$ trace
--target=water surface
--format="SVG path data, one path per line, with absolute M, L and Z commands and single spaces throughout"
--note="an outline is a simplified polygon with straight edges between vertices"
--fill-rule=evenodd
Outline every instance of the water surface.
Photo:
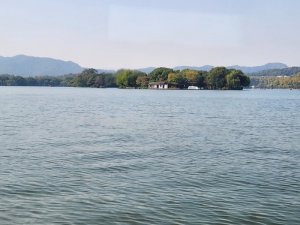
M 300 91 L 280 90 L 208 91 L 172 91 L 29 87 L 0 87 L 0 224 L 182 224 L 300 224 Z

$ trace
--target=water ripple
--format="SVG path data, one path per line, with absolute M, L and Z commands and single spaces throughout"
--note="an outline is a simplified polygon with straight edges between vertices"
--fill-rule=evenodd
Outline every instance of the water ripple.
M 31 88 L 11 87 L 0 90 L 0 123 L 0 224 L 139 224 L 254 224 L 258 225 L 281 224 L 300 224 L 300 148 L 300 110 L 300 93 L 281 90 L 265 91 L 258 90 L 237 92 L 201 91 L 197 92 L 179 91 L 165 92 L 142 90 L 93 89 L 69 88 Z

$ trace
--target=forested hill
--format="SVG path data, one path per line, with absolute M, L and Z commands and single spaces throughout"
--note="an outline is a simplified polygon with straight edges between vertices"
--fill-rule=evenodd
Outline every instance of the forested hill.
M 31 76 L 46 75 L 56 76 L 61 75 L 73 73 L 79 73 L 83 71 L 83 68 L 79 65 L 73 62 L 69 61 L 65 61 L 56 59 L 40 57 L 36 57 L 21 55 L 11 57 L 0 57 L 0 74 L 10 74 L 27 77 Z
M 286 68 L 280 69 L 275 69 L 265 70 L 254 73 L 249 73 L 246 75 L 253 77 L 251 76 L 259 77 L 266 76 L 270 77 L 275 76 L 292 76 L 300 72 L 300 67 L 290 67 Z
M 300 89 L 300 73 L 297 74 L 292 76 L 270 76 L 266 77 L 258 76 L 252 76 L 251 79 L 251 85 L 257 88 L 272 88 L 270 89 L 276 88 L 276 89 L 280 88 L 299 89 Z

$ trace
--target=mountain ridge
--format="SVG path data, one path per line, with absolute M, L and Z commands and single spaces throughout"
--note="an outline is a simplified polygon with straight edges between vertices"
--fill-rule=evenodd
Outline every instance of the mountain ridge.
M 300 73 L 300 67 L 286 67 L 288 68 L 277 69 L 273 69 L 265 70 L 253 73 L 246 74 L 249 76 L 254 77 L 263 77 L 286 76 L 292 76 L 297 74 Z
M 21 76 L 36 76 L 43 75 L 56 76 L 68 74 L 77 74 L 83 71 L 85 68 L 74 62 L 51 58 L 49 57 L 41 57 L 22 55 L 18 55 L 11 57 L 6 57 L 0 56 L 0 74 L 9 74 Z M 281 69 L 289 68 L 286 64 L 280 63 L 269 63 L 259 66 L 238 66 L 240 65 L 229 66 L 226 68 L 232 68 L 242 70 L 245 74 L 255 73 L 266 70 Z M 211 65 L 205 65 L 203 66 L 177 66 L 172 68 L 175 70 L 179 70 L 188 69 L 209 71 L 211 69 L 215 67 Z M 149 73 L 158 67 L 147 67 L 145 68 L 136 69 L 144 72 Z M 113 73 L 117 70 L 97 69 L 99 73 Z
M 24 76 L 30 76 L 47 75 L 56 76 L 73 73 L 79 73 L 84 69 L 79 65 L 71 61 L 67 61 L 46 57 L 38 57 L 22 55 L 18 55 L 11 57 L 6 57 L 0 56 L 0 74 L 10 74 Z
M 282 69 L 287 68 L 289 67 L 285 64 L 281 63 L 268 63 L 263 65 L 257 66 L 241 66 L 237 65 L 229 66 L 225 66 L 226 68 L 231 69 L 235 69 L 243 71 L 245 74 L 254 73 L 266 70 L 275 69 Z M 205 65 L 203 66 L 177 66 L 172 68 L 172 69 L 177 70 L 189 69 L 196 70 L 208 71 L 215 67 L 216 66 L 209 65 Z M 149 73 L 149 71 L 151 72 L 156 67 L 146 67 L 148 68 L 143 68 L 139 69 L 140 71 Z M 151 71 L 150 68 L 153 68 Z

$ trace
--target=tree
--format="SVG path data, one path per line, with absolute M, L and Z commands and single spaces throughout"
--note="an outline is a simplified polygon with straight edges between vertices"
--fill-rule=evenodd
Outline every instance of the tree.
M 140 71 L 135 70 L 123 69 L 118 71 L 117 70 L 116 76 L 116 80 L 117 86 L 122 87 L 120 88 L 131 87 L 137 87 L 137 83 L 136 82 L 138 77 L 141 76 L 145 76 L 146 74 Z
M 196 80 L 196 86 L 198 86 L 200 88 L 207 88 L 207 80 L 208 72 L 206 71 L 198 71 L 198 74 Z
M 248 87 L 250 84 L 250 78 L 242 73 L 242 75 L 240 75 L 241 86 L 242 85 L 244 87 Z
M 96 69 L 90 68 L 91 69 L 86 69 L 84 70 L 78 75 L 71 80 L 70 80 L 69 84 L 70 86 L 79 87 L 96 87 L 95 81 L 96 83 L 96 78 L 98 75 L 98 73 Z
M 234 72 L 230 72 L 226 77 L 226 83 L 227 89 L 234 90 L 238 90 L 242 89 L 241 83 L 238 74 Z
M 142 75 L 144 76 L 138 76 L 136 81 L 136 85 L 140 88 L 147 88 L 149 84 L 149 77 L 146 75 Z
M 108 74 L 103 74 L 104 76 L 104 81 L 105 87 L 117 87 L 116 82 L 116 78 L 114 74 L 106 73 Z
M 15 76 L 12 82 L 13 85 L 16 86 L 26 86 L 26 81 L 23 77 L 19 76 Z
M 262 77 L 251 77 L 251 84 L 259 88 L 285 88 L 300 89 L 300 73 L 297 74 L 293 76 L 284 76 Z
M 197 81 L 197 78 L 199 74 L 199 71 L 189 69 L 185 69 L 180 72 L 180 73 L 186 80 L 189 85 L 196 85 Z
M 226 77 L 226 85 L 227 89 L 239 90 L 243 89 L 243 87 L 249 86 L 250 82 L 250 81 L 249 77 L 245 76 L 243 72 L 241 70 L 231 69 L 230 68 L 229 72 Z
M 37 84 L 38 84 L 36 79 L 32 77 L 28 77 L 26 80 L 26 85 L 29 86 L 37 86 Z
M 4 75 L 0 75 L 0 86 L 7 86 L 7 82 L 10 78 L 10 75 L 6 75 L 2 74 Z
M 209 89 L 224 89 L 224 88 L 226 85 L 226 76 L 229 72 L 229 70 L 224 67 L 216 67 L 212 69 L 211 69 L 209 73 L 207 78 L 208 84 Z
M 160 67 L 155 69 L 149 74 L 150 78 L 150 81 L 154 82 L 159 81 L 167 81 L 169 73 L 171 73 L 176 72 L 172 69 L 163 67 Z
M 94 86 L 98 88 L 101 87 L 105 87 L 105 78 L 103 74 L 100 74 L 95 77 Z
M 186 88 L 186 87 L 188 84 L 187 80 L 183 75 L 182 73 L 178 72 L 177 73 L 173 72 L 171 73 L 169 73 L 168 78 L 168 82 L 173 83 L 174 83 L 177 88 Z
M 178 74 L 174 72 L 172 72 L 168 74 L 168 78 L 167 81 L 170 82 L 175 82 L 173 83 L 177 82 Z

